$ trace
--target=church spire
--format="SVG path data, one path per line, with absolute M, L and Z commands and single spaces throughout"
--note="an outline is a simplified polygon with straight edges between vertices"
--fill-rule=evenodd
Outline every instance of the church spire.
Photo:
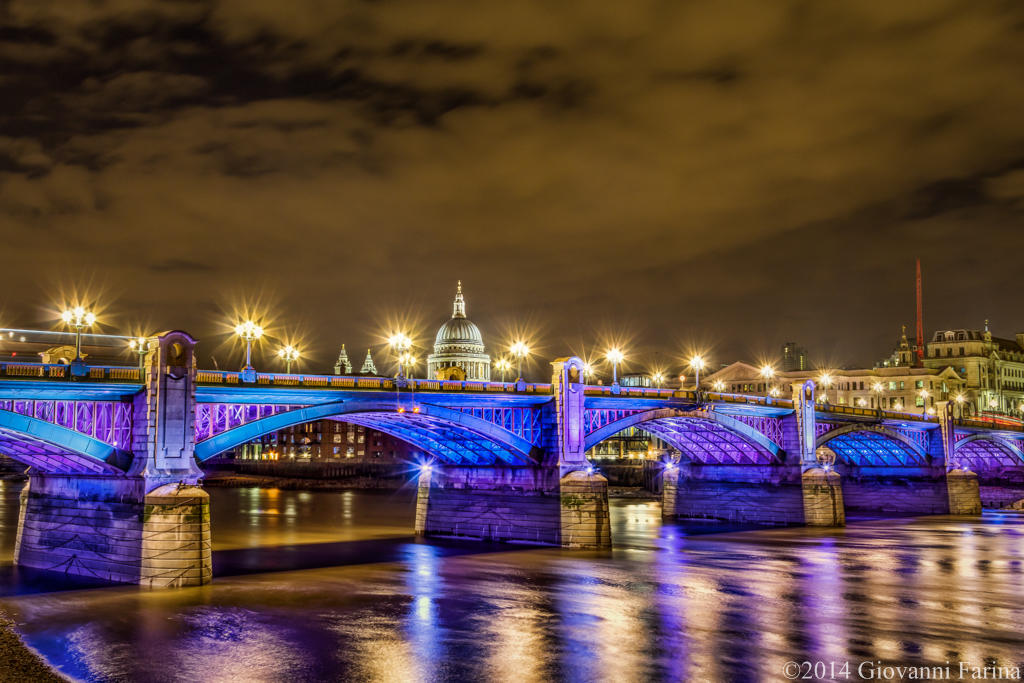
M 369 348 L 367 350 L 366 356 L 362 367 L 359 374 L 370 375 L 377 375 L 377 371 Z
M 345 344 L 342 344 L 340 352 L 336 363 L 334 367 L 335 375 L 350 375 L 352 372 L 352 366 L 346 351 Z
M 466 318 L 465 303 L 462 291 L 461 280 L 459 280 L 457 286 L 457 291 L 454 302 L 453 313 L 453 318 Z

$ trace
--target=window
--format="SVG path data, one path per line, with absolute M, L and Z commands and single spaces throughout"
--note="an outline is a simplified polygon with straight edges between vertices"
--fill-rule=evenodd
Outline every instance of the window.
M 341 443 L 342 441 L 342 435 L 340 434 L 334 434 L 333 437 L 333 442 L 336 443 Z M 334 450 L 337 452 L 337 449 Z
M 890 391 L 895 391 L 897 388 L 897 382 L 895 381 L 891 381 L 888 383 L 888 387 Z
M 905 381 L 899 381 L 899 389 L 901 390 L 905 389 Z
M 924 387 L 924 385 L 923 380 L 917 380 L 915 383 L 915 388 L 920 389 Z

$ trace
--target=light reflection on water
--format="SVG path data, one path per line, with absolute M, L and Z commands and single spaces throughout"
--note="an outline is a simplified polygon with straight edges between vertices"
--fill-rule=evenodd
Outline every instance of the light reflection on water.
M 85 680 L 191 681 L 360 680 L 779 680 L 787 660 L 941 664 L 948 660 L 1023 666 L 1024 516 L 990 512 L 979 522 L 932 518 L 858 522 L 843 530 L 784 529 L 705 534 L 713 525 L 662 524 L 656 502 L 613 501 L 614 553 L 595 553 L 443 541 L 419 542 L 411 536 L 412 497 L 359 492 L 324 493 L 212 489 L 216 581 L 207 587 L 162 591 L 115 587 L 69 590 L 10 571 L 18 488 L 8 483 L 0 492 L 0 577 L 4 608 L 13 613 L 28 641 L 64 672 Z

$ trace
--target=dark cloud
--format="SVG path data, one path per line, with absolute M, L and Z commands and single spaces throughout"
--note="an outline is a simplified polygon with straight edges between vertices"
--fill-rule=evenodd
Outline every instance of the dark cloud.
M 1024 92 L 1017 85 L 1024 56 L 1024 8 L 1015 2 L 981 1 L 808 3 L 747 0 L 617 4 L 522 2 L 469 7 L 453 0 L 282 4 L 274 0 L 98 0 L 88 3 L 11 0 L 0 11 L 0 228 L 6 241 L 0 287 L 19 294 L 4 309 L 26 325 L 36 316 L 25 283 L 39 280 L 39 297 L 52 296 L 69 278 L 104 273 L 113 292 L 129 289 L 157 327 L 188 327 L 201 336 L 216 331 L 217 317 L 254 291 L 269 292 L 283 319 L 307 315 L 307 344 L 327 362 L 336 344 L 366 345 L 390 317 L 414 308 L 427 334 L 446 314 L 453 280 L 465 280 L 472 313 L 494 340 L 519 320 L 542 327 L 552 356 L 605 330 L 670 355 L 692 343 L 713 344 L 720 359 L 768 352 L 790 337 L 840 362 L 867 362 L 884 354 L 896 328 L 913 313 L 909 275 L 916 255 L 925 261 L 928 321 L 971 326 L 982 308 L 1004 335 L 1023 330 L 1016 255 L 1022 246 Z M 209 299 L 213 291 L 226 301 L 216 312 L 187 302 Z M 143 315 L 127 298 L 120 314 L 126 324 Z

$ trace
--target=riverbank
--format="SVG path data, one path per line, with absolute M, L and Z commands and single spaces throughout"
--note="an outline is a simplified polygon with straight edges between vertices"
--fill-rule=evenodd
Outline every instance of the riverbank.
M 0 611 L 0 680 L 13 682 L 30 681 L 34 683 L 63 683 L 71 679 L 64 677 L 48 666 L 44 660 L 34 651 L 27 646 L 15 629 L 13 622 Z

